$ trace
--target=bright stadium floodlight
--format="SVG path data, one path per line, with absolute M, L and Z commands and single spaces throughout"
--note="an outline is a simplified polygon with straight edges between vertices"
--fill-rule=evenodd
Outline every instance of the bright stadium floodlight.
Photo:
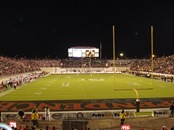
M 120 53 L 120 57 L 123 57 L 125 55 L 122 53 Z

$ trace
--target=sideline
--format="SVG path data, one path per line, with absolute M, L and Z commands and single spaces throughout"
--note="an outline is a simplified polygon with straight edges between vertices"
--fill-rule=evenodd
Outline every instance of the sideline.
M 17 89 L 20 89 L 22 86 L 23 85 L 34 81 L 43 77 L 45 77 L 51 74 L 47 74 L 45 75 L 40 77 L 29 82 L 26 82 L 25 84 L 25 82 L 22 84 L 16 87 L 16 88 L 15 90 L 12 86 L 10 89 L 6 90 L 4 90 L 0 91 L 0 97 L 1 97 L 14 91 Z M 11 78 L 17 76 L 17 77 L 23 75 L 21 74 L 17 75 L 14 75 L 10 77 L 8 76 L 9 79 L 7 79 L 7 78 L 6 76 L 6 80 L 9 80 Z M 34 72 L 30 73 L 26 73 L 22 76 L 25 76 L 29 74 L 32 74 Z M 40 72 L 40 71 L 39 70 L 39 72 Z M 37 71 L 37 73 L 38 73 L 38 72 Z

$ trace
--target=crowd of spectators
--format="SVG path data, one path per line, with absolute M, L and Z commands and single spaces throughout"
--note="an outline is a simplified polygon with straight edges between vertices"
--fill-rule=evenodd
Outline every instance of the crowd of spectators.
M 29 72 L 36 71 L 40 70 L 39 66 L 34 62 L 26 59 L 21 58 L 21 59 L 12 58 L 0 56 L 0 76 L 9 75 L 11 75 L 16 74 Z
M 172 74 L 173 76 L 174 72 L 174 55 L 170 55 L 172 56 L 165 56 L 157 58 L 154 58 L 153 63 L 152 65 L 152 60 L 150 59 L 138 59 L 133 61 L 135 62 L 132 62 L 132 64 L 130 68 L 131 71 L 138 71 L 147 72 L 151 72 L 153 71 L 154 73 L 167 74 Z M 152 71 L 152 67 L 153 65 L 153 69 Z
M 46 58 L 44 59 L 30 59 L 29 61 L 33 62 L 34 63 L 39 67 L 60 67 L 61 65 L 61 60 L 59 59 L 50 59 Z
M 61 62 L 60 66 L 61 64 L 61 67 L 66 68 L 70 68 L 74 67 L 72 68 L 89 67 L 94 67 L 98 68 L 103 67 L 101 68 L 106 67 L 114 67 L 114 63 L 113 60 L 107 59 L 91 58 L 72 58 L 68 59 L 63 59 L 59 62 Z M 131 64 L 134 60 L 123 59 L 119 59 L 118 61 L 117 59 L 115 65 L 118 67 L 127 67 L 131 65 Z
M 59 62 L 61 62 L 60 66 L 61 64 L 61 67 L 66 68 L 73 68 L 71 67 L 76 68 L 78 68 L 85 67 L 83 68 L 88 67 L 86 68 L 93 67 L 99 67 L 97 68 L 104 67 L 109 67 L 108 61 L 109 60 L 105 59 L 100 60 L 102 59 L 92 58 L 70 58 L 68 59 L 63 59 Z
M 0 56 L 0 76 L 11 75 L 23 73 L 30 72 L 39 71 L 41 70 L 40 67 L 59 67 L 60 65 L 60 60 L 54 59 L 32 59 L 20 58 L 16 59 L 18 58 L 12 58 L 8 57 Z
M 92 67 L 100 68 L 101 67 L 114 67 L 113 60 L 105 59 L 97 59 L 83 58 L 79 58 L 59 59 L 36 59 L 16 58 L 12 58 L 1 56 L 0 57 L 0 76 L 11 75 L 22 73 L 40 71 L 42 66 L 43 67 L 52 67 L 71 68 Z M 151 59 L 128 59 L 126 60 L 116 60 L 116 67 L 127 66 L 129 66 L 131 71 L 135 71 L 133 72 L 139 71 L 148 72 L 152 72 L 152 63 Z M 153 72 L 155 73 L 168 74 L 174 74 L 174 55 L 170 55 L 172 56 L 165 56 L 157 58 L 154 58 L 153 67 Z

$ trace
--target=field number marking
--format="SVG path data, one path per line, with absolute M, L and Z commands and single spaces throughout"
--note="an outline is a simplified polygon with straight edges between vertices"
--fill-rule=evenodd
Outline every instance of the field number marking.
M 63 82 L 61 86 L 64 87 L 68 87 L 69 85 L 69 83 L 65 82 Z
M 95 79 L 88 79 L 91 81 L 104 81 L 104 79 L 100 78 L 99 79 L 97 78 Z
M 36 92 L 33 94 L 37 95 L 41 95 L 43 93 L 41 92 Z
M 129 82 L 129 84 L 136 85 L 141 85 L 135 82 Z

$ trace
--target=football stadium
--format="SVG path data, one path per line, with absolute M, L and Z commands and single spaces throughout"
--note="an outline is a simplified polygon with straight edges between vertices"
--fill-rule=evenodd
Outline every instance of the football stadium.
M 174 74 L 174 55 L 153 58 L 153 63 L 151 58 L 141 59 L 124 59 L 124 58 L 115 60 L 111 59 L 104 59 L 100 58 L 100 48 L 79 46 L 77 47 L 68 48 L 68 59 L 35 59 L 19 58 L 19 59 L 8 57 L 0 56 L 1 66 L 0 106 L 1 118 L 1 122 L 7 123 L 14 128 L 22 127 L 23 129 L 27 127 L 31 128 L 32 126 L 31 115 L 33 110 L 37 110 L 39 127 L 31 129 L 43 129 L 47 127 L 51 128 L 54 127 L 58 130 L 69 130 L 73 129 L 82 130 L 109 130 L 124 129 L 126 130 L 131 129 L 135 130 L 144 129 L 159 129 L 163 126 L 169 128 L 173 128 L 173 118 L 170 118 L 171 112 L 169 108 L 174 101 L 174 84 L 173 80 Z M 125 124 L 120 127 L 120 113 L 123 109 L 126 114 Z M 24 114 L 21 119 L 17 112 L 24 111 Z M 46 113 L 46 108 L 49 108 L 49 113 Z

